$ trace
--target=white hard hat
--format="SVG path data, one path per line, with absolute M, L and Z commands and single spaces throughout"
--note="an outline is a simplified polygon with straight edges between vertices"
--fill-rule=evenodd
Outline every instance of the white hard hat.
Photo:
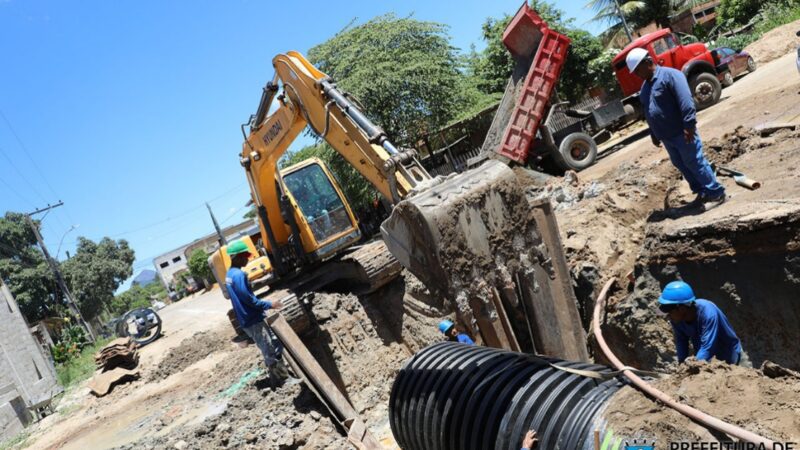
M 626 63 L 628 68 L 630 72 L 634 72 L 634 71 L 639 65 L 642 61 L 649 57 L 648 51 L 642 48 L 635 48 L 630 51 L 626 57 Z

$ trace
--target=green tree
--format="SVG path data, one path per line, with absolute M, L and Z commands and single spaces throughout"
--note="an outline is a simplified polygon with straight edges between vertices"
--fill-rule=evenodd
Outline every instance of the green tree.
M 456 49 L 450 45 L 446 26 L 438 23 L 419 21 L 409 17 L 401 18 L 390 14 L 374 18 L 363 24 L 346 28 L 327 41 L 310 49 L 308 55 L 311 62 L 334 79 L 341 88 L 351 94 L 362 103 L 366 114 L 382 127 L 397 145 L 414 147 L 420 136 L 444 125 L 466 106 L 466 99 L 462 92 L 460 62 Z
M 101 311 L 103 306 L 109 304 L 114 297 L 114 293 L 124 280 L 132 275 L 132 266 L 135 258 L 134 253 L 125 240 L 115 241 L 107 237 L 96 243 L 84 237 L 79 237 L 76 252 L 74 256 L 61 264 L 63 274 L 73 296 L 86 320 L 92 319 Z
M 256 218 L 257 214 L 257 210 L 255 206 L 252 206 L 243 216 L 244 219 L 252 219 Z
M 11 212 L 7 212 L 4 217 L 0 217 L 0 276 L 11 291 L 19 305 L 24 315 L 29 322 L 35 322 L 47 316 L 57 304 L 60 297 L 56 297 L 55 280 L 49 267 L 37 245 L 36 239 L 25 218 L 24 214 Z
M 745 24 L 758 12 L 764 2 L 760 0 L 721 0 L 718 10 L 718 19 L 721 23 L 736 24 Z
M 594 83 L 594 79 L 586 70 L 590 61 L 600 56 L 603 50 L 601 41 L 586 31 L 574 26 L 574 20 L 566 18 L 564 12 L 548 1 L 534 0 L 530 5 L 551 28 L 568 36 L 572 42 L 557 90 L 567 101 L 578 101 Z M 503 92 L 513 69 L 514 61 L 511 55 L 502 43 L 502 35 L 512 16 L 506 16 L 499 19 L 493 18 L 487 19 L 483 26 L 483 38 L 486 43 L 485 50 L 470 59 L 472 64 L 471 71 L 480 81 L 477 86 L 485 92 Z
M 214 278 L 213 274 L 208 264 L 208 259 L 209 255 L 204 249 L 196 249 L 191 254 L 188 261 L 189 270 L 193 278 L 199 282 L 206 280 L 209 282 L 213 282 Z
M 115 316 L 119 316 L 133 309 L 148 307 L 152 306 L 152 300 L 164 300 L 167 295 L 166 288 L 159 282 L 155 282 L 145 286 L 133 285 L 130 289 L 115 296 L 111 301 L 108 308 L 111 313 Z

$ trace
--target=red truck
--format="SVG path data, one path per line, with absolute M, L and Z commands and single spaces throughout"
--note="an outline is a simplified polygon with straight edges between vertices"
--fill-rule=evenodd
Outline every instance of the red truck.
M 633 48 L 645 48 L 659 65 L 681 69 L 686 76 L 693 91 L 698 109 L 703 109 L 719 101 L 724 77 L 727 67 L 719 62 L 719 57 L 702 43 L 683 45 L 669 29 L 659 30 L 635 40 L 614 58 L 612 65 L 623 94 L 622 98 L 612 100 L 590 110 L 571 109 L 566 102 L 556 101 L 555 88 L 566 58 L 570 42 L 569 38 L 551 29 L 526 2 L 515 15 L 504 32 L 502 41 L 518 63 L 482 148 L 481 156 L 469 162 L 472 167 L 488 155 L 508 162 L 545 168 L 548 158 L 561 170 L 581 170 L 591 165 L 597 157 L 597 142 L 610 138 L 610 132 L 642 117 L 638 94 L 643 81 L 628 71 L 625 61 L 627 55 Z M 527 69 L 527 74 L 519 68 Z

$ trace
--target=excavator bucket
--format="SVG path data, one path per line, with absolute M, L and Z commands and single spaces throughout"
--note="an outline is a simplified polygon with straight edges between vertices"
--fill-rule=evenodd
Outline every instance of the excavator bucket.
M 546 225 L 544 237 L 557 240 L 548 249 L 537 221 L 537 213 L 526 197 L 524 189 L 513 170 L 499 161 L 489 160 L 477 169 L 435 180 L 398 204 L 381 228 L 387 246 L 394 256 L 432 291 L 448 299 L 462 323 L 475 336 L 480 336 L 486 345 L 513 350 L 535 351 L 551 355 L 586 360 L 587 356 L 580 320 L 564 263 L 557 267 L 553 263 L 553 253 L 564 262 L 556 228 Z

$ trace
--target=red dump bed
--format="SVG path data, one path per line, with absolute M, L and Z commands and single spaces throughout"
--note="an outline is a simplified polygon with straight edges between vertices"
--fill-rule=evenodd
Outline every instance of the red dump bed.
M 505 157 L 522 164 L 526 163 L 529 153 L 530 147 L 535 138 L 537 130 L 547 111 L 547 106 L 555 88 L 567 56 L 570 39 L 564 35 L 550 29 L 537 13 L 528 7 L 526 2 L 516 14 L 503 34 L 503 42 L 512 54 L 520 59 L 526 59 L 536 52 L 533 61 L 521 87 L 514 92 L 517 96 L 513 112 L 504 132 L 500 145 L 496 151 Z

